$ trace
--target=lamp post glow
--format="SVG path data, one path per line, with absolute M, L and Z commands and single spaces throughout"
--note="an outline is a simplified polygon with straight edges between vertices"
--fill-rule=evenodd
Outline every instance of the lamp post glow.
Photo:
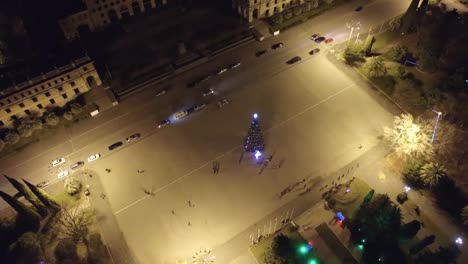
M 257 159 L 263 154 L 261 152 L 257 150 L 254 155 L 255 157 L 255 159 Z
M 437 114 L 437 118 L 436 123 L 434 127 L 434 129 L 431 140 L 431 145 L 434 141 L 436 132 L 438 125 L 439 120 L 441 115 L 442 115 L 442 112 L 437 111 L 433 110 L 431 110 Z
M 354 29 L 359 30 L 361 26 L 360 22 L 355 22 L 351 21 L 346 24 L 347 27 L 351 29 L 350 34 L 348 38 L 348 46 L 351 40 Z
M 253 116 L 254 119 L 257 119 L 258 118 L 258 114 L 256 113 L 254 113 Z

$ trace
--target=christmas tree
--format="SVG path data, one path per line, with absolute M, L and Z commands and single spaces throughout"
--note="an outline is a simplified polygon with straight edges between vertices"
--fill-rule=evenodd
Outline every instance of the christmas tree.
M 258 150 L 259 152 L 263 151 L 265 146 L 262 133 L 259 124 L 258 119 L 258 115 L 254 113 L 252 122 L 247 135 L 244 141 L 244 150 L 248 152 L 256 153 Z

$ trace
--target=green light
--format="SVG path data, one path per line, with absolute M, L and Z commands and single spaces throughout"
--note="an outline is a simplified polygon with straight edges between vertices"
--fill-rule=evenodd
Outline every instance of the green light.
M 318 264 L 318 263 L 315 259 L 311 259 L 309 263 L 307 264 Z
M 303 254 L 304 254 L 308 252 L 308 247 L 304 245 L 300 247 L 299 251 Z
M 356 247 L 358 247 L 358 249 L 362 251 L 363 250 L 363 246 L 364 245 L 360 244 Z

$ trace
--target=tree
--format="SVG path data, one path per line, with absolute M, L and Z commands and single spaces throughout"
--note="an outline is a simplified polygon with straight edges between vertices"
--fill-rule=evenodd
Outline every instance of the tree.
M 358 61 L 363 61 L 363 59 L 364 53 L 363 53 L 361 44 L 351 43 L 353 44 L 349 44 L 345 50 L 344 54 L 344 58 L 347 64 L 353 64 Z
M 33 131 L 32 127 L 30 123 L 31 122 L 26 121 L 26 122 L 19 123 L 21 124 L 17 127 L 17 129 L 19 136 L 24 137 L 30 137 L 32 135 Z
M 408 33 L 414 30 L 417 18 L 417 10 L 419 3 L 420 0 L 412 0 L 407 10 L 403 15 L 401 19 L 401 31 L 404 33 Z
M 64 113 L 63 116 L 64 119 L 70 121 L 73 119 L 73 116 L 72 112 L 68 111 Z
M 287 9 L 284 13 L 284 16 L 283 16 L 285 20 L 288 20 L 292 18 L 293 14 L 289 8 L 288 11 Z
M 405 61 L 406 60 L 411 58 L 411 55 L 407 47 L 402 45 L 396 45 L 391 48 L 389 52 L 389 57 L 390 55 L 391 59 L 399 63 L 404 63 Z
M 106 247 L 102 241 L 101 236 L 99 233 L 94 233 L 90 234 L 88 239 L 89 243 L 90 253 L 89 251 L 91 263 L 97 263 L 95 264 L 104 263 L 108 263 L 109 256 Z
M 460 254 L 461 253 L 459 249 L 454 246 L 447 247 L 443 247 L 439 246 L 437 250 L 434 252 L 430 251 L 426 251 L 422 253 L 415 259 L 414 263 L 417 264 L 455 264 L 457 263 L 456 259 Z
M 417 233 L 419 230 L 421 226 L 420 222 L 416 220 L 414 220 L 410 222 L 401 226 L 401 232 L 400 230 L 401 236 L 402 238 L 406 239 L 410 239 L 414 237 Z
M 307 12 L 311 11 L 312 7 L 312 2 L 306 2 L 304 5 L 304 11 Z
M 461 213 L 461 218 L 463 222 L 464 225 L 468 225 L 468 205 L 465 205 L 462 210 Z
M 367 71 L 368 75 L 373 78 L 381 77 L 385 76 L 387 72 L 387 68 L 384 61 L 382 57 L 378 56 L 379 57 L 375 57 L 369 58 L 364 66 Z
M 70 111 L 75 115 L 79 114 L 83 111 L 82 106 L 78 103 L 72 103 L 70 106 Z
M 371 35 L 368 35 L 364 43 L 362 48 L 364 53 L 368 56 L 371 54 L 373 44 L 375 43 L 375 37 Z
M 25 230 L 29 231 L 36 232 L 39 230 L 40 224 L 40 216 L 33 210 L 25 205 L 21 202 L 7 194 L 2 191 L 0 191 L 0 197 L 4 199 L 18 214 L 18 217 L 19 215 L 21 221 L 23 221 Z
M 75 242 L 71 240 L 67 239 L 63 239 L 65 240 L 60 240 L 57 244 L 54 250 L 54 253 L 57 263 L 79 263 L 80 259 L 78 256 L 77 251 L 77 246 Z
M 319 0 L 311 0 L 312 6 L 313 8 L 317 8 L 319 5 Z
M 6 144 L 5 143 L 1 138 L 0 141 L 0 150 L 1 152 L 4 148 Z
M 31 190 L 15 179 L 4 175 L 5 178 L 20 192 L 25 198 L 28 201 L 32 204 L 39 214 L 40 216 L 44 217 L 48 215 L 47 209 L 42 203 L 31 191 Z
M 244 150 L 248 152 L 250 152 L 263 151 L 265 146 L 262 133 L 258 121 L 258 115 L 254 113 L 254 117 L 251 123 L 251 125 L 248 131 L 248 133 L 244 140 Z
M 11 263 L 26 264 L 34 263 L 38 263 L 44 259 L 44 254 L 42 249 L 38 238 L 35 233 L 30 232 L 26 232 L 19 237 L 14 243 L 10 245 L 9 250 L 9 258 Z
M 393 122 L 393 128 L 384 127 L 384 137 L 394 148 L 398 155 L 405 157 L 420 158 L 430 158 L 433 154 L 433 147 L 431 143 L 431 128 L 427 126 L 422 126 L 416 123 L 416 122 L 411 114 L 403 114 L 400 116 L 396 116 Z
M 278 25 L 282 23 L 283 21 L 283 16 L 280 12 L 279 14 L 276 14 L 275 17 L 274 15 L 272 19 L 274 24 Z
M 31 126 L 32 124 L 32 129 L 35 130 L 39 130 L 43 128 L 43 124 L 41 119 L 35 119 L 34 121 L 33 119 Z
M 441 165 L 437 163 L 430 162 L 421 167 L 420 172 L 421 178 L 425 184 L 431 187 L 436 187 L 439 182 L 440 182 L 441 178 L 446 176 L 446 170 L 443 165 Z
M 401 27 L 402 17 L 401 15 L 397 17 L 396 17 L 389 22 L 390 30 L 393 31 L 399 30 Z
M 57 201 L 41 189 L 30 183 L 24 179 L 22 179 L 23 181 L 39 200 L 46 206 L 54 211 L 58 211 L 60 208 L 60 206 Z
M 70 195 L 74 195 L 78 193 L 81 190 L 82 186 L 81 182 L 73 177 L 68 177 L 65 181 L 64 186 L 66 190 L 66 192 Z
M 411 255 L 413 255 L 417 253 L 423 249 L 427 246 L 431 244 L 435 241 L 435 236 L 433 235 L 429 235 L 431 236 L 427 236 L 418 243 L 409 249 Z
M 443 84 L 443 89 L 447 91 L 460 91 L 466 88 L 465 76 L 468 76 L 468 67 L 461 67 L 463 68 L 458 68 L 454 73 L 450 74 Z
M 50 126 L 57 126 L 59 123 L 59 119 L 55 113 L 53 112 L 49 112 L 51 113 L 47 114 L 45 120 L 46 118 L 46 123 Z
M 411 160 L 407 160 L 405 166 L 402 171 L 402 174 L 405 179 L 410 186 L 414 188 L 421 188 L 425 186 L 425 184 L 421 178 L 420 174 L 420 170 L 424 163 L 422 160 L 417 160 L 409 159 Z
M 9 144 L 16 144 L 20 139 L 19 135 L 14 131 L 8 131 L 6 135 L 4 139 L 5 139 L 5 141 Z
M 293 12 L 294 16 L 299 16 L 302 12 L 303 11 L 301 6 L 296 6 L 295 8 L 294 6 Z
M 59 228 L 59 232 L 66 237 L 72 240 L 72 241 L 81 242 L 86 246 L 88 254 L 90 253 L 89 246 L 88 236 L 89 230 L 89 226 L 94 223 L 93 213 L 89 210 L 85 210 L 75 207 L 70 209 L 66 208 L 62 208 L 59 213 L 58 218 Z

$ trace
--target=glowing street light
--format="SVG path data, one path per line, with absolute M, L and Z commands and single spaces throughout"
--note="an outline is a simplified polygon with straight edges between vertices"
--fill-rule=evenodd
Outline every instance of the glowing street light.
M 408 186 L 405 186 L 404 188 L 405 192 L 408 192 L 412 189 Z
M 255 159 L 257 159 L 263 154 L 261 152 L 257 150 L 254 155 L 255 157 Z
M 359 30 L 361 26 L 361 23 L 359 21 L 355 22 L 351 21 L 351 22 L 346 23 L 346 27 L 350 28 L 351 29 L 350 34 L 348 40 L 348 45 L 350 41 L 353 33 L 354 29 Z
M 463 243 L 463 239 L 461 237 L 457 237 L 455 241 L 455 243 L 459 244 L 460 245 L 464 244 Z
M 437 114 L 437 118 L 435 126 L 434 125 L 434 130 L 432 135 L 431 144 L 432 144 L 435 138 L 436 131 L 438 126 L 438 124 L 440 117 L 442 114 L 442 112 L 433 110 L 432 111 Z
M 257 119 L 258 118 L 258 114 L 256 113 L 254 113 L 253 116 L 254 119 Z

